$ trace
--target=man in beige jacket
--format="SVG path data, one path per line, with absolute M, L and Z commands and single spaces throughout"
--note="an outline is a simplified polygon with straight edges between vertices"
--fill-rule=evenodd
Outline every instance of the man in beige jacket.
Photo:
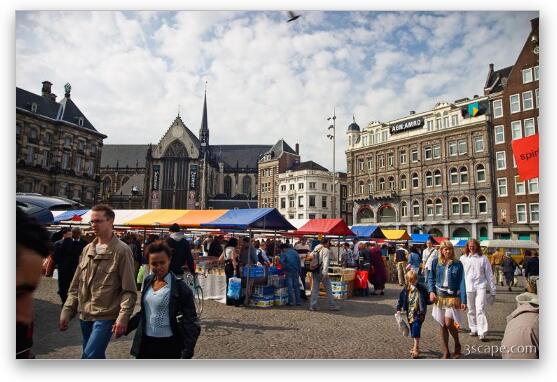
M 80 258 L 80 262 L 72 280 L 68 293 L 68 297 L 64 305 L 60 316 L 59 329 L 63 331 L 67 330 L 69 321 L 79 312 L 80 321 L 83 339 L 83 349 L 82 358 L 106 358 L 105 352 L 113 333 L 116 338 L 125 334 L 130 316 L 133 312 L 137 296 L 134 274 L 134 265 L 132 252 L 126 244 L 121 241 L 113 234 L 114 212 L 111 208 L 105 205 L 97 205 L 93 207 L 90 222 L 96 237 L 91 243 L 84 248 Z

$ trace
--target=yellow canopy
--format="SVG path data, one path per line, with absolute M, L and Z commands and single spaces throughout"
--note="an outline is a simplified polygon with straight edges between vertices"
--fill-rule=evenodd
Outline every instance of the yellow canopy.
M 219 218 L 230 210 L 190 210 L 184 215 L 173 222 L 179 224 L 181 228 L 187 227 L 192 228 L 199 228 L 201 224 L 206 224 Z
M 387 240 L 410 240 L 411 238 L 409 234 L 408 234 L 406 230 L 398 230 L 380 229 Z
M 134 219 L 128 221 L 126 224 L 132 226 L 169 226 L 192 211 L 186 210 L 180 210 L 160 209 L 158 210 L 154 210 L 144 215 Z

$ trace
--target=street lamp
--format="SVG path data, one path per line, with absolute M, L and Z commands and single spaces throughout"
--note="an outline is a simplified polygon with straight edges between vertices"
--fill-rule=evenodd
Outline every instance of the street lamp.
M 327 118 L 328 121 L 333 120 L 332 124 L 328 128 L 329 134 L 328 132 L 327 137 L 333 141 L 333 184 L 332 207 L 332 218 L 336 218 L 336 180 L 335 157 L 335 147 L 336 115 L 336 111 L 334 107 L 334 112 L 332 117 Z

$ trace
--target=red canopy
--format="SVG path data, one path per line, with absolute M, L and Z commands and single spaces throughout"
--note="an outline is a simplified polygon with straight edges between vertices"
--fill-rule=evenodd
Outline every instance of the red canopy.
M 445 237 L 433 237 L 434 241 L 438 244 L 440 244 L 444 241 L 449 240 L 449 238 Z
M 306 224 L 301 227 L 295 232 L 297 235 L 314 234 L 332 235 L 345 236 L 356 236 L 342 219 L 310 219 Z

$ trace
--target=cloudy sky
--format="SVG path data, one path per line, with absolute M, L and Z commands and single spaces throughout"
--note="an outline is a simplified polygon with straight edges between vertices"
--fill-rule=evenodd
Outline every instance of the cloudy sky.
M 352 114 L 362 128 L 371 121 L 387 121 L 407 115 L 410 110 L 426 111 L 436 103 L 482 94 L 489 63 L 494 63 L 496 70 L 513 64 L 529 32 L 531 18 L 538 16 L 538 12 L 301 12 L 302 17 L 288 24 L 286 12 L 134 12 L 99 11 L 95 12 L 21 11 L 16 14 L 16 86 L 40 94 L 42 80 L 52 81 L 54 93 L 63 96 L 63 84 L 69 82 L 72 86 L 72 98 L 98 130 L 108 136 L 104 143 L 157 143 L 177 115 L 178 109 L 187 126 L 197 135 L 200 128 L 205 80 L 207 84 L 209 126 L 212 144 L 272 144 L 282 137 L 293 147 L 300 142 L 302 160 L 312 160 L 332 169 L 332 142 L 326 138 L 328 123 L 326 119 L 336 106 L 337 124 L 337 170 L 345 170 L 346 127 L 352 122 Z

